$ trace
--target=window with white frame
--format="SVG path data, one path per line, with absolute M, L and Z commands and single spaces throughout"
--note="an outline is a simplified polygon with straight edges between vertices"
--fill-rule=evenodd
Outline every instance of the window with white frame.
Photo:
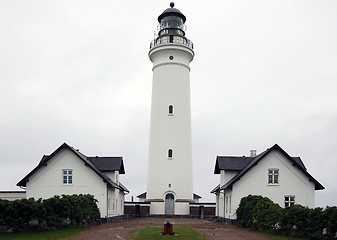
M 284 197 L 285 201 L 284 199 L 285 207 L 287 207 L 291 206 L 295 204 L 295 196 L 289 195 L 290 196 L 286 196 Z
M 268 184 L 278 184 L 279 182 L 279 169 L 268 169 Z
M 63 184 L 72 184 L 73 182 L 73 170 L 69 169 L 65 169 L 61 171 L 63 171 Z

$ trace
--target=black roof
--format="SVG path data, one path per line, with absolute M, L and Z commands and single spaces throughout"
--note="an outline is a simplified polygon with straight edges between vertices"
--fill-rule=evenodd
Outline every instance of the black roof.
M 158 18 L 158 22 L 160 23 L 163 18 L 169 16 L 176 16 L 182 18 L 182 19 L 185 24 L 186 18 L 178 9 L 174 8 L 174 4 L 172 1 L 170 4 L 170 8 L 168 8 L 164 11 L 163 12 Z
M 125 174 L 123 162 L 123 158 L 121 157 L 101 157 L 95 156 L 97 157 L 88 157 L 88 159 L 102 171 L 104 172 L 109 171 L 119 171 L 120 174 Z
M 46 166 L 49 160 L 53 158 L 57 153 L 63 149 L 68 149 L 74 153 L 81 160 L 97 174 L 106 182 L 113 188 L 117 188 L 123 191 L 129 192 L 129 190 L 124 187 L 121 183 L 118 185 L 109 178 L 104 172 L 108 171 L 112 171 L 111 169 L 119 170 L 121 174 L 125 174 L 122 157 L 98 157 L 97 156 L 97 161 L 90 160 L 96 157 L 88 157 L 82 153 L 78 150 L 64 143 L 50 155 L 44 155 L 38 165 L 19 182 L 16 186 L 26 186 L 26 182 L 30 179 L 28 178 L 33 175 L 36 171 L 42 167 Z M 112 167 L 107 167 L 108 163 L 112 164 Z M 104 163 L 104 159 L 107 159 L 107 163 Z M 115 158 L 116 163 L 112 163 Z M 99 162 L 97 166 L 95 162 Z M 111 170 L 104 170 L 109 169 Z
M 193 192 L 193 197 L 194 199 L 198 198 L 198 199 L 202 198 L 202 197 L 194 193 Z
M 145 192 L 137 196 L 137 198 L 146 198 L 147 192 Z
M 300 157 L 290 157 L 279 145 L 275 144 L 273 147 L 269 148 L 255 157 L 235 157 L 217 156 L 215 168 L 214 173 L 216 174 L 220 174 L 220 170 L 234 170 L 238 171 L 237 175 L 236 175 L 229 181 L 224 185 L 220 189 L 220 186 L 215 187 L 211 192 L 212 193 L 221 190 L 225 189 L 231 186 L 243 176 L 247 172 L 257 164 L 262 159 L 269 153 L 273 150 L 277 150 L 284 154 L 292 163 L 292 165 L 297 167 L 309 177 L 309 180 L 315 182 L 315 190 L 320 190 L 324 189 L 324 186 L 320 184 L 317 180 L 308 173 L 306 168 Z
M 228 170 L 239 171 L 243 169 L 253 158 L 251 157 L 244 157 L 226 156 L 217 156 L 216 163 L 215 167 L 214 174 L 220 174 L 220 170 Z

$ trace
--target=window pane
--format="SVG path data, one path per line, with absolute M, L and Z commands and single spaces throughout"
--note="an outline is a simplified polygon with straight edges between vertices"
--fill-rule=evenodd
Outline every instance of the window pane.
M 289 196 L 285 196 L 285 201 L 289 201 Z
M 72 175 L 72 170 L 69 170 L 68 173 L 70 175 Z
M 68 179 L 68 183 L 71 184 L 72 184 L 72 176 L 69 176 Z
M 171 158 L 172 158 L 172 149 L 169 149 L 168 152 L 168 157 Z
M 67 171 L 63 171 L 63 174 L 66 175 L 67 173 Z
M 269 175 L 268 182 L 268 183 L 272 183 L 272 175 Z
M 275 184 L 278 183 L 278 175 L 275 175 L 274 178 L 274 182 Z
M 275 169 L 274 172 L 275 175 L 278 175 L 278 169 Z
M 273 170 L 269 169 L 269 174 L 273 174 Z
M 173 114 L 173 106 L 171 104 L 169 107 L 169 114 Z

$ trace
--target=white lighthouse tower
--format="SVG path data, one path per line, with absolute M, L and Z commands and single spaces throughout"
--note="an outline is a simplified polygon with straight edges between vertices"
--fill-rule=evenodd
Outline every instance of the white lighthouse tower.
M 171 3 L 169 8 L 164 11 L 158 18 L 159 23 L 158 30 L 159 28 L 158 37 L 150 44 L 149 57 L 153 64 L 153 81 L 151 111 L 150 138 L 148 169 L 148 178 L 146 200 L 151 203 L 150 214 L 173 214 L 180 215 L 189 214 L 189 203 L 193 201 L 192 147 L 191 136 L 191 118 L 190 95 L 190 63 L 193 59 L 194 55 L 193 46 L 192 42 L 185 37 L 185 24 L 186 18 L 178 9 L 174 8 L 174 3 Z

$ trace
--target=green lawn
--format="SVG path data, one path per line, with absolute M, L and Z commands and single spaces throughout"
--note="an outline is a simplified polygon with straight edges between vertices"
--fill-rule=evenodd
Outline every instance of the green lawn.
M 273 239 L 280 240 L 309 240 L 305 238 L 299 238 L 288 236 L 280 235 L 264 232 L 257 231 L 257 233 L 267 236 Z
M 82 227 L 80 228 L 67 228 L 60 230 L 40 231 L 33 232 L 15 233 L 0 233 L 0 239 L 9 240 L 40 240 L 61 239 L 67 239 L 84 231 L 88 229 L 87 227 Z
M 200 240 L 204 239 L 204 238 L 202 233 L 192 228 L 188 227 L 174 227 L 174 232 L 175 230 L 176 235 L 163 235 L 159 234 L 163 231 L 163 227 L 147 227 L 149 228 L 144 228 L 136 232 L 133 236 L 134 239 L 150 240 L 163 239 L 174 239 L 195 240 Z

